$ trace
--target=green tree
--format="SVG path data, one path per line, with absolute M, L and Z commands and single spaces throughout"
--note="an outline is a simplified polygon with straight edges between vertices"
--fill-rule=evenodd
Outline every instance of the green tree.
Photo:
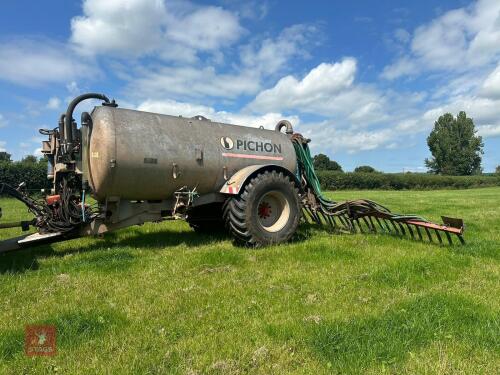
M 28 164 L 34 164 L 38 163 L 38 160 L 36 156 L 32 155 L 26 155 L 21 161 L 21 163 Z
M 364 166 L 359 166 L 354 169 L 354 172 L 369 173 L 376 173 L 377 171 L 373 167 L 366 165 L 362 165 Z
M 435 123 L 434 128 L 427 139 L 427 143 L 433 158 L 424 160 L 431 173 L 447 175 L 469 175 L 481 173 L 481 156 L 483 153 L 483 144 L 481 136 L 477 136 L 474 124 L 473 119 L 467 117 L 465 111 L 460 111 L 456 118 L 452 114 L 447 113 L 439 117 Z
M 328 168 L 328 170 L 336 171 L 341 172 L 343 172 L 341 165 L 337 162 L 333 160 L 330 160 Z
M 500 166 L 499 164 L 496 168 L 495 173 L 500 175 Z
M 321 153 L 319 154 L 314 156 L 313 159 L 313 164 L 315 169 L 318 170 L 327 170 L 338 171 L 342 172 L 342 168 L 339 163 L 330 159 L 327 155 Z
M 0 161 L 9 162 L 13 161 L 11 159 L 11 154 L 8 153 L 4 151 L 0 152 Z

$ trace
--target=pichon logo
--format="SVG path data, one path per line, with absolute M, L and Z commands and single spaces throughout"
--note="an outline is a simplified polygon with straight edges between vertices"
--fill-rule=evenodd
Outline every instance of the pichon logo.
M 234 144 L 233 140 L 229 137 L 225 136 L 226 137 L 221 137 L 220 141 L 222 146 L 223 147 L 228 150 L 229 150 L 233 149 L 234 145 Z
M 269 142 L 265 142 L 248 140 L 244 140 L 236 139 L 236 147 L 235 146 L 235 142 L 229 137 L 225 136 L 220 139 L 222 147 L 228 150 L 231 150 L 235 147 L 237 150 L 260 152 L 280 154 L 282 153 L 282 149 L 281 144 L 276 144 Z

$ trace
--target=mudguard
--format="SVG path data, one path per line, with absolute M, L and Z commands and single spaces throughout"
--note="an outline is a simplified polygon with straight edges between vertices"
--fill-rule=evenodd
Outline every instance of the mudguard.
M 231 176 L 222 187 L 219 192 L 223 194 L 235 195 L 239 194 L 241 190 L 252 177 L 260 172 L 267 170 L 276 170 L 282 172 L 287 175 L 294 180 L 297 184 L 297 186 L 301 186 L 297 178 L 293 172 L 281 166 L 273 164 L 265 164 L 263 165 L 254 165 L 248 166 L 240 170 Z

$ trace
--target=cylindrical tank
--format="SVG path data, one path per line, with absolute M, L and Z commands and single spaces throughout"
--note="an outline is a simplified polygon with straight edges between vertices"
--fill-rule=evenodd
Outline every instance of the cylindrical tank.
M 282 166 L 295 174 L 297 166 L 295 151 L 289 138 L 282 132 L 213 122 L 202 117 L 186 118 L 103 106 L 95 107 L 91 115 L 93 123 L 88 146 L 87 154 L 89 158 L 87 178 L 97 200 L 113 197 L 130 200 L 156 200 L 172 198 L 174 192 L 185 186 L 191 189 L 195 188 L 199 194 L 218 192 L 228 178 L 241 169 L 249 165 L 272 164 Z

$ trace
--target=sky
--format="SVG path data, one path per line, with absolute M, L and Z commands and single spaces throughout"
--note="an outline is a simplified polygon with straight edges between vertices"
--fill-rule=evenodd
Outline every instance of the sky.
M 0 10 L 0 151 L 9 151 L 17 161 L 25 155 L 39 152 L 41 137 L 38 128 L 56 128 L 58 118 L 72 98 L 84 92 L 100 92 L 116 99 L 121 107 L 185 116 L 202 115 L 215 121 L 272 129 L 280 119 L 290 119 L 295 130 L 310 138 L 313 153 L 325 153 L 349 171 L 360 165 L 369 165 L 386 172 L 425 171 L 424 159 L 431 156 L 425 141 L 436 119 L 446 112 L 457 113 L 463 109 L 473 119 L 484 142 L 483 169 L 491 173 L 500 162 L 500 0 L 460 1 L 292 1 L 214 1 L 124 0 L 38 1 L 18 0 L 2 3 Z M 82 109 L 89 110 L 94 103 L 87 103 Z

